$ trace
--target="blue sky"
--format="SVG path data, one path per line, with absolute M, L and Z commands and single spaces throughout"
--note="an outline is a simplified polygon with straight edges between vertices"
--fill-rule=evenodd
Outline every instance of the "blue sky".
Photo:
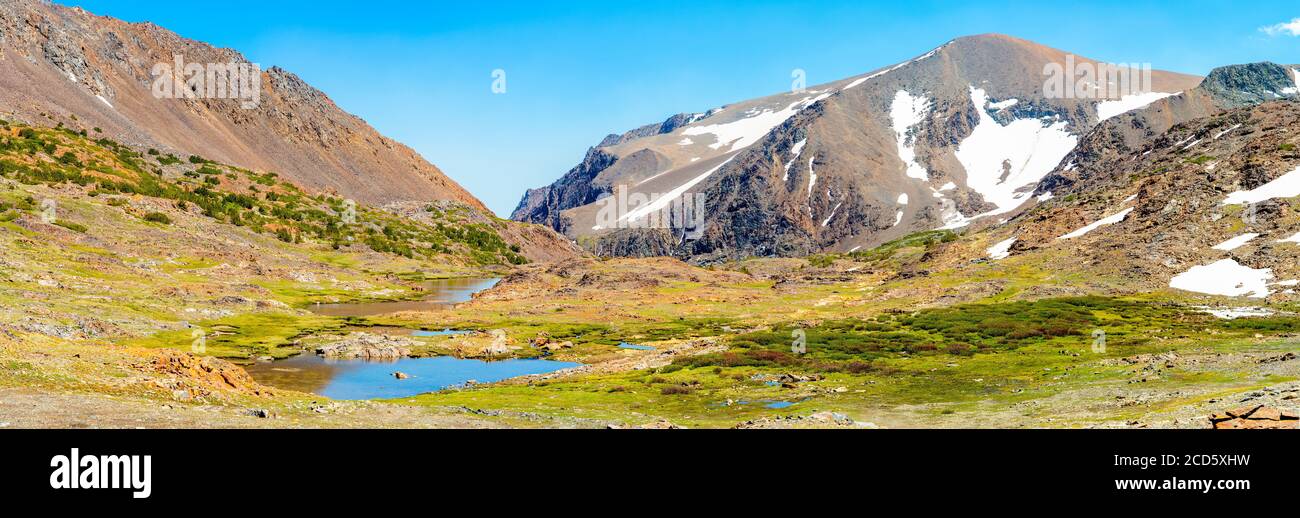
M 991 2 L 894 1 L 596 2 L 482 2 L 303 0 L 154 3 L 134 0 L 58 0 L 96 13 L 134 21 L 152 21 L 183 36 L 238 50 L 264 67 L 278 65 L 299 75 L 387 135 L 411 146 L 503 216 L 512 210 L 525 189 L 550 183 L 579 161 L 586 149 L 607 134 L 662 120 L 675 113 L 699 111 L 788 89 L 792 69 L 805 69 L 810 85 L 856 75 L 918 55 L 956 36 L 992 32 L 1010 34 L 1089 57 L 1114 62 L 1151 62 L 1155 68 L 1202 74 L 1217 65 L 1253 61 L 1300 62 L 1300 38 L 1285 30 L 1267 34 L 1259 29 L 1300 18 L 1300 6 L 1291 1 L 1242 3 L 1197 1 Z M 492 93 L 492 70 L 506 71 L 506 94 Z

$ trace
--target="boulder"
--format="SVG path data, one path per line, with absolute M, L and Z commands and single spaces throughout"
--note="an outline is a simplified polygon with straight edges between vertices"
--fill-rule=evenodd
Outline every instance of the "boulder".
M 393 360 L 407 357 L 410 353 L 412 347 L 419 344 L 409 338 L 358 332 L 349 335 L 342 340 L 317 347 L 316 354 L 330 358 L 343 359 Z
M 1300 414 L 1293 410 L 1256 405 L 1234 409 L 1221 413 L 1215 413 L 1209 417 L 1213 429 L 1300 429 Z

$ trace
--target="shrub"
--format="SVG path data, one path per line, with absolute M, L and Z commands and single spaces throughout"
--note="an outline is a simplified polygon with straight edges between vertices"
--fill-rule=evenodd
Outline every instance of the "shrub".
M 81 167 L 82 164 L 75 154 L 70 151 L 67 151 L 57 158 L 59 162 L 65 165 L 70 165 L 76 167 Z
M 170 225 L 172 221 L 167 215 L 160 213 L 152 212 L 145 215 L 144 218 L 145 221 L 166 225 Z
M 62 220 L 56 220 L 55 225 L 80 233 L 85 233 L 88 229 L 86 226 L 73 222 Z
M 295 243 L 295 237 L 289 230 L 284 228 L 279 228 L 281 229 L 277 229 L 275 233 L 278 239 L 284 242 L 289 243 Z
M 807 259 L 810 265 L 817 268 L 825 268 L 833 265 L 835 261 L 835 257 L 830 255 L 814 255 L 816 256 L 811 256 Z

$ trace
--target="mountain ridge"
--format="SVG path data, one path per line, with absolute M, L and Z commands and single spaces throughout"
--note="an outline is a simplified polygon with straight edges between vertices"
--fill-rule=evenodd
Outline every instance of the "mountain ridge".
M 150 22 L 130 23 L 39 0 L 17 0 L 0 5 L 0 114 L 34 124 L 103 129 L 102 135 L 133 145 L 182 154 L 190 154 L 254 169 L 278 172 L 312 190 L 335 192 L 365 203 L 448 200 L 462 203 L 486 213 L 483 203 L 410 148 L 378 133 L 361 119 L 342 110 L 324 94 L 285 69 L 270 67 L 261 72 L 261 103 L 253 109 L 243 109 L 231 99 L 156 99 L 150 92 L 153 65 L 172 62 L 178 54 L 188 63 L 248 63 L 246 58 L 234 50 L 217 48 L 176 34 Z

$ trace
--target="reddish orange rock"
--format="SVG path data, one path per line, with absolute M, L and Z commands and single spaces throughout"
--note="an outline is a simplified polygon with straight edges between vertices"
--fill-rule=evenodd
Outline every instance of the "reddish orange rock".
M 1262 407 L 1262 405 L 1254 405 L 1256 406 L 1251 406 L 1228 410 L 1227 414 L 1232 417 L 1239 418 L 1246 418 Z
M 1246 407 L 1230 410 L 1224 413 L 1215 413 L 1210 416 L 1212 428 L 1217 429 L 1300 429 L 1300 417 L 1295 410 L 1286 410 L 1259 405 L 1261 406 Z
M 1248 417 L 1249 420 L 1257 420 L 1278 421 L 1282 420 L 1282 414 L 1279 409 L 1268 407 L 1261 407 L 1261 408 L 1252 413 Z

